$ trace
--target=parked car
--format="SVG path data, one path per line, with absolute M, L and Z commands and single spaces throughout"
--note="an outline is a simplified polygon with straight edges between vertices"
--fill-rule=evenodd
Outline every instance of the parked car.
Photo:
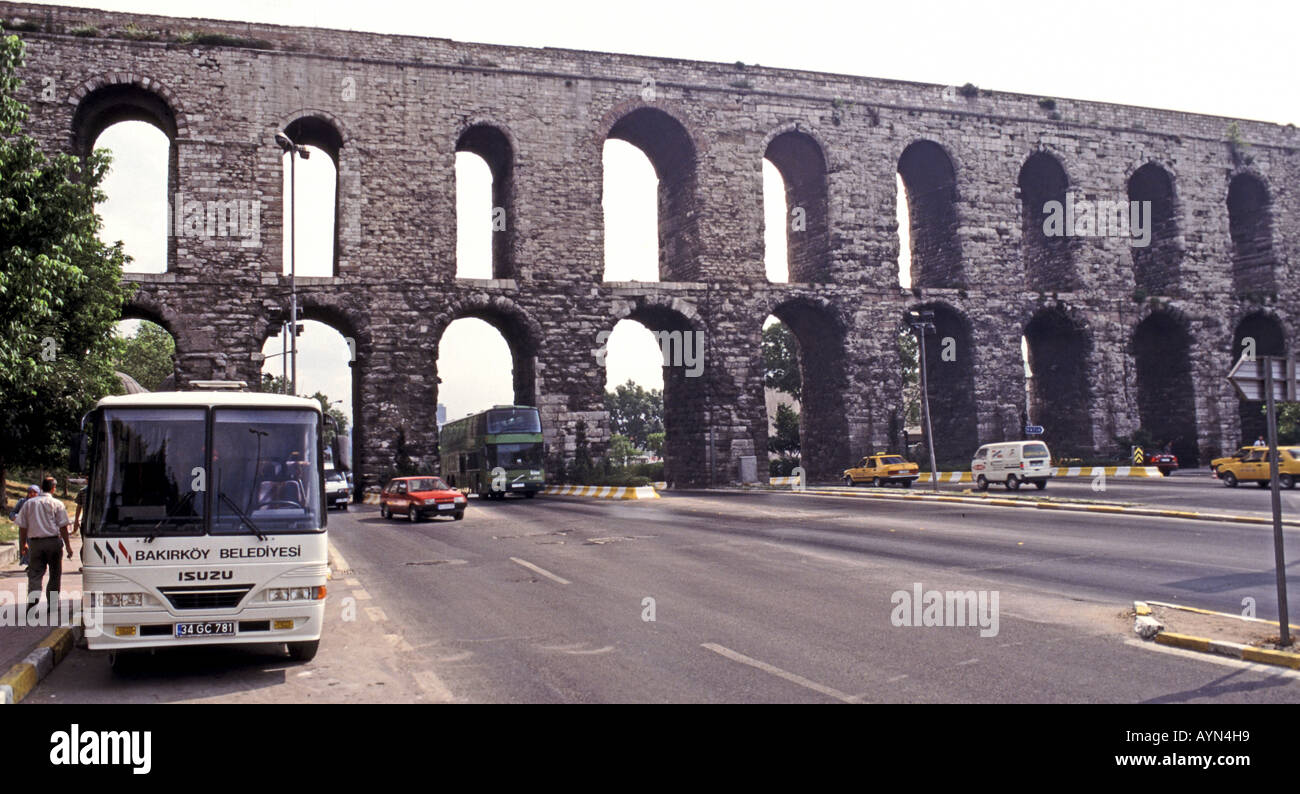
M 1214 476 L 1219 477 L 1221 467 L 1232 462 L 1242 460 L 1255 450 L 1266 449 L 1266 447 L 1253 445 L 1241 447 L 1232 455 L 1217 458 L 1210 460 L 1210 467 Z
M 1162 476 L 1169 476 L 1172 471 L 1176 470 L 1179 466 L 1177 457 L 1170 453 L 1151 453 L 1146 455 L 1146 465 L 1157 467 Z
M 991 482 L 1001 482 L 1010 490 L 1016 490 L 1024 483 L 1031 482 L 1040 490 L 1045 489 L 1054 469 L 1047 445 L 1040 441 L 1019 441 L 984 445 L 976 451 L 971 464 L 971 469 L 977 488 L 982 491 L 986 490 Z
M 1260 488 L 1270 486 L 1271 475 L 1267 447 L 1253 448 L 1243 459 L 1234 459 L 1222 465 L 1219 471 L 1219 477 L 1226 487 L 1236 487 L 1239 482 L 1255 481 Z M 1289 489 L 1294 488 L 1300 475 L 1300 447 L 1279 447 L 1279 485 Z
M 327 509 L 332 508 L 339 508 L 346 511 L 351 501 L 351 491 L 346 477 L 343 472 L 329 468 L 325 473 L 325 488 Z
M 862 483 L 870 483 L 878 487 L 892 483 L 896 483 L 908 489 L 919 476 L 919 467 L 914 463 L 909 462 L 900 455 L 879 452 L 862 458 L 858 466 L 844 470 L 843 478 L 846 485 L 852 486 Z
M 438 476 L 394 477 L 381 492 L 380 511 L 382 517 L 386 519 L 401 515 L 413 523 L 430 516 L 451 516 L 456 520 L 463 520 L 467 500 L 465 495 L 459 491 L 451 488 Z

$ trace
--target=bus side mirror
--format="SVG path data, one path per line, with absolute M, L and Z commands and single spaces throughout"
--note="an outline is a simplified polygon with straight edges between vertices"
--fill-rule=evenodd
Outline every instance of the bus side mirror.
M 351 440 L 350 435 L 336 434 L 331 444 L 331 452 L 334 468 L 339 471 L 350 471 L 351 451 Z
M 76 437 L 72 441 L 69 452 L 68 467 L 70 472 L 78 474 L 85 473 L 87 465 L 88 439 L 86 433 L 78 433 Z

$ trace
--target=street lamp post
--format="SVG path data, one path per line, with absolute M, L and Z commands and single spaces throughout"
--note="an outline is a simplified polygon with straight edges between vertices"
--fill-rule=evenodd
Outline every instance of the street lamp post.
M 922 409 L 924 430 L 929 456 L 932 490 L 938 491 L 938 475 L 928 395 L 928 383 L 925 338 L 926 334 L 935 329 L 932 311 L 910 311 L 909 325 L 918 338 L 919 346 L 919 363 Z
M 296 395 L 297 391 L 296 377 L 297 373 L 297 348 L 298 318 L 296 292 L 296 162 L 298 155 L 307 160 L 310 154 L 306 148 L 296 143 L 283 132 L 276 132 L 275 142 L 285 153 L 290 155 L 290 265 L 291 311 L 289 330 L 291 335 L 290 348 L 291 368 L 290 393 Z

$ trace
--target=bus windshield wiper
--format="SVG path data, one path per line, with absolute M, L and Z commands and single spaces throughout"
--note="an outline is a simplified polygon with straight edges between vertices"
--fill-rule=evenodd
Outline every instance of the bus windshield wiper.
M 260 541 L 266 541 L 267 537 L 263 531 L 252 521 L 224 491 L 219 491 L 219 498 L 229 506 L 246 526 L 252 530 L 257 536 Z
M 169 511 L 164 518 L 157 522 L 151 529 L 146 539 L 146 543 L 152 543 L 155 539 L 162 525 L 179 514 L 193 499 L 196 492 L 191 489 L 176 507 Z

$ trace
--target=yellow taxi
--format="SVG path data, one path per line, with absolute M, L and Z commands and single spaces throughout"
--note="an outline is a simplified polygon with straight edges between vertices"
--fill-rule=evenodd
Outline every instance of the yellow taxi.
M 1219 476 L 1220 469 L 1225 465 L 1229 463 L 1240 461 L 1246 457 L 1252 452 L 1258 450 L 1266 449 L 1268 447 L 1262 446 L 1251 445 L 1249 446 L 1244 446 L 1231 455 L 1212 459 L 1210 462 L 1210 467 L 1215 476 Z
M 879 452 L 862 458 L 858 466 L 844 470 L 843 478 L 846 485 L 853 486 L 862 483 L 870 483 L 878 487 L 890 483 L 896 483 L 908 489 L 919 476 L 919 467 L 914 463 L 908 462 L 901 455 Z
M 1219 468 L 1218 475 L 1226 487 L 1236 487 L 1239 482 L 1254 481 L 1261 487 L 1268 487 L 1270 483 L 1270 470 L 1267 447 L 1252 448 L 1242 459 L 1233 458 Z M 1290 489 L 1294 488 L 1300 475 L 1300 446 L 1279 446 L 1279 486 Z

